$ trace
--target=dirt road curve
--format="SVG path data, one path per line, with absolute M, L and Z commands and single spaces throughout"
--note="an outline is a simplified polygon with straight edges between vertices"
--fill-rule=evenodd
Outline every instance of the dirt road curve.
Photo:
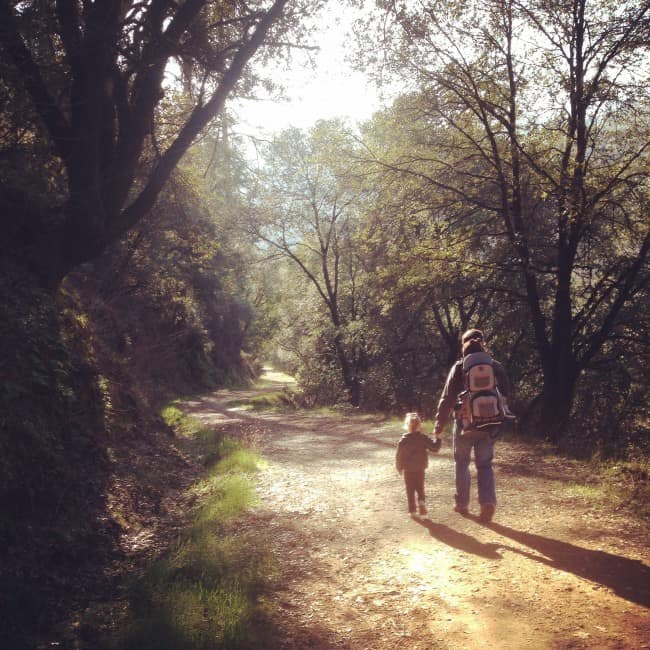
M 429 649 L 607 649 L 650 648 L 650 576 L 647 528 L 590 500 L 575 484 L 588 479 L 578 465 L 542 456 L 523 445 L 501 442 L 497 445 L 495 465 L 499 503 L 494 523 L 483 526 L 475 516 L 464 518 L 453 512 L 453 463 L 448 439 L 439 455 L 431 459 L 426 482 L 429 517 L 416 522 L 408 517 L 401 479 L 394 469 L 394 449 L 401 430 L 372 416 L 336 417 L 304 414 L 260 414 L 228 408 L 228 402 L 251 393 L 221 392 L 190 404 L 193 414 L 215 425 L 231 427 L 236 424 L 257 434 L 260 450 L 270 463 L 259 473 L 259 505 L 238 524 L 272 545 L 281 569 L 276 589 L 267 596 L 277 613 L 278 640 L 268 640 L 272 648 Z M 474 500 L 469 509 L 476 514 L 478 507 Z

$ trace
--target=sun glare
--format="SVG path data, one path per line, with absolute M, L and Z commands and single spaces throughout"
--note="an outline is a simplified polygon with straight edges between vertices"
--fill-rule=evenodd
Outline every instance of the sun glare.
M 312 41 L 320 50 L 313 54 L 315 65 L 312 69 L 304 57 L 296 56 L 291 66 L 277 65 L 264 70 L 272 79 L 284 88 L 284 98 L 240 99 L 232 103 L 231 108 L 238 119 L 239 131 L 260 137 L 265 137 L 289 127 L 308 128 L 318 120 L 339 118 L 356 123 L 370 118 L 382 106 L 379 91 L 362 72 L 353 69 L 346 57 L 350 50 L 352 24 L 357 15 L 354 10 L 337 5 L 335 10 L 331 7 L 324 11 L 319 21 L 319 26 L 313 34 Z

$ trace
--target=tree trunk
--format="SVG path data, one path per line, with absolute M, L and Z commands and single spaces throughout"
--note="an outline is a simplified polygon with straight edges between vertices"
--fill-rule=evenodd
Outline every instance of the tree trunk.
M 337 334 L 334 340 L 334 344 L 337 357 L 341 371 L 344 384 L 348 392 L 349 401 L 352 406 L 359 406 L 360 400 L 360 384 L 358 378 L 353 371 L 352 366 L 347 357 L 341 335 Z
M 536 426 L 538 437 L 547 439 L 555 443 L 560 441 L 570 425 L 570 418 L 579 374 L 575 362 L 571 356 L 567 353 L 542 361 L 545 369 L 544 376 L 543 392 L 541 400 L 541 411 Z

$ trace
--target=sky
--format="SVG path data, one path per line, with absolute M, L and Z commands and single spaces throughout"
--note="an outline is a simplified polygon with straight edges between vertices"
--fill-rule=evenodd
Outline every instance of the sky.
M 351 64 L 345 60 L 345 54 L 351 50 L 352 38 L 348 35 L 355 15 L 350 9 L 346 11 L 337 3 L 331 3 L 336 9 L 336 17 L 332 9 L 325 13 L 318 30 L 310 40 L 321 48 L 314 56 L 317 66 L 312 70 L 296 61 L 289 71 L 281 67 L 273 71 L 273 76 L 283 83 L 287 100 L 238 100 L 230 106 L 240 120 L 236 131 L 258 137 L 267 137 L 273 133 L 293 126 L 303 129 L 308 128 L 318 120 L 339 117 L 354 123 L 369 119 L 374 112 L 383 106 L 378 89 L 361 72 L 353 70 Z

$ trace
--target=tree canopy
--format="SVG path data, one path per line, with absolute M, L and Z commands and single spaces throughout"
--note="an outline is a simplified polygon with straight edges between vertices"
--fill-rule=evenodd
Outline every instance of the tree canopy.
M 46 164 L 49 168 L 48 187 L 36 198 L 22 182 L 5 187 L 0 199 L 5 217 L 3 252 L 37 275 L 42 285 L 55 288 L 68 271 L 98 255 L 149 213 L 174 167 L 207 125 L 220 116 L 229 95 L 250 90 L 257 81 L 248 64 L 257 53 L 272 57 L 301 38 L 301 19 L 313 3 L 259 0 L 254 2 L 190 0 L 181 3 L 165 0 L 150 2 L 16 2 L 4 0 L 0 3 L 0 73 L 4 76 L 3 119 L 9 132 L 18 125 L 19 138 L 10 138 L 3 157 L 16 157 L 37 143 L 43 155 L 31 173 L 38 176 Z
M 645 294 L 650 235 L 647 218 L 650 144 L 648 86 L 648 4 L 630 1 L 616 8 L 604 3 L 575 0 L 569 3 L 490 2 L 486 3 L 422 2 L 412 6 L 386 5 L 389 28 L 382 29 L 380 43 L 391 70 L 410 79 L 419 91 L 408 107 L 412 146 L 389 158 L 378 153 L 374 157 L 384 168 L 416 178 L 428 189 L 431 205 L 452 241 L 480 237 L 481 241 L 471 259 L 509 269 L 512 286 L 523 292 L 543 375 L 542 429 L 553 437 L 561 435 L 567 423 L 579 378 L 614 339 L 639 338 L 623 317 L 624 308 Z M 494 251 L 501 259 L 489 261 Z

